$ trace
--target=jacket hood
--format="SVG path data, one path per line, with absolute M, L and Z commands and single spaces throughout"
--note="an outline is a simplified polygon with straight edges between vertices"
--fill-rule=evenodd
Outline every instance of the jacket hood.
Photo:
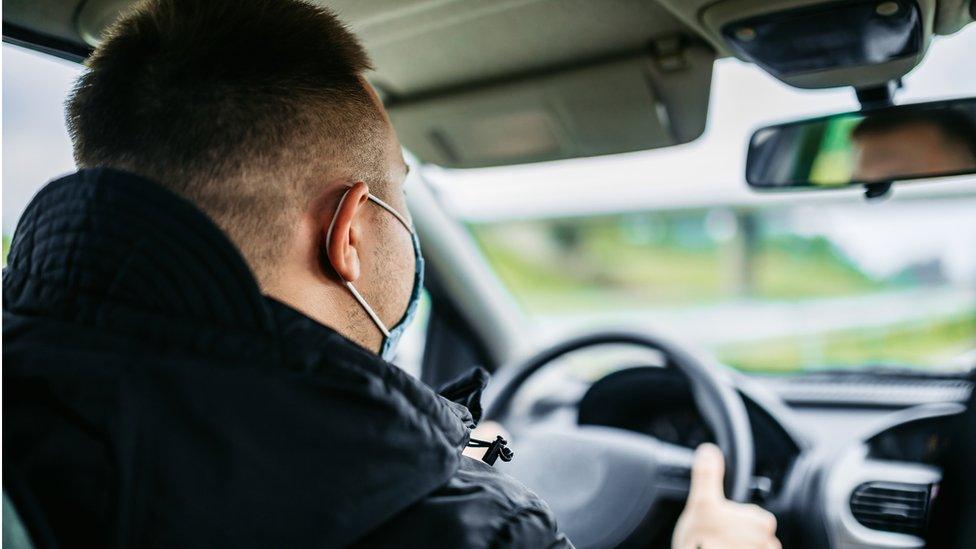
M 112 486 L 121 519 L 115 542 L 137 546 L 226 544 L 229 539 L 245 540 L 247 545 L 288 546 L 315 538 L 324 546 L 346 546 L 445 483 L 456 470 L 473 421 L 468 408 L 442 398 L 404 372 L 288 306 L 263 296 L 241 255 L 218 227 L 192 204 L 148 180 L 113 169 L 82 170 L 48 184 L 31 202 L 17 227 L 4 276 L 4 378 L 22 382 L 20 396 L 55 403 L 85 425 L 84 431 L 105 444 L 118 468 Z M 31 432 L 18 433 L 5 405 L 4 442 L 30 443 Z M 271 516 L 276 524 L 274 532 L 263 529 Z M 215 525 L 212 509 L 222 509 Z M 200 540 L 200 532 L 219 537 Z

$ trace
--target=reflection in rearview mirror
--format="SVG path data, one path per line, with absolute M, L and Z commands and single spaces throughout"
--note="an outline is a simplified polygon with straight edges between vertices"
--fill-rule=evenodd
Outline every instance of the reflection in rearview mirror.
M 828 188 L 976 173 L 976 98 L 890 107 L 871 111 L 841 114 L 768 127 L 758 130 L 751 139 L 748 153 L 746 178 L 751 187 L 766 190 L 801 188 Z

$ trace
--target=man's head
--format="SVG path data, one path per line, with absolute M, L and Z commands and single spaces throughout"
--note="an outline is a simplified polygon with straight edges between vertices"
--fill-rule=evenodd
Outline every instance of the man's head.
M 394 324 L 403 313 L 412 288 L 413 260 L 410 236 L 395 218 L 365 198 L 369 191 L 405 214 L 402 186 L 406 170 L 400 147 L 380 100 L 363 76 L 371 63 L 360 43 L 331 12 L 299 0 L 149 0 L 122 16 L 93 54 L 67 105 L 69 129 L 73 139 L 76 162 L 82 167 L 109 166 L 146 176 L 195 203 L 229 235 L 257 276 L 262 289 L 371 348 L 376 348 L 379 334 L 340 282 L 352 281 L 386 324 Z M 326 247 L 326 232 L 336 219 L 332 241 Z M 352 186 L 339 212 L 339 199 Z
M 966 114 L 947 111 L 918 111 L 914 113 L 900 113 L 893 115 L 868 117 L 855 127 L 851 135 L 855 159 L 853 178 L 858 181 L 868 182 L 897 180 L 914 176 L 931 176 L 963 172 L 976 169 L 976 130 Z

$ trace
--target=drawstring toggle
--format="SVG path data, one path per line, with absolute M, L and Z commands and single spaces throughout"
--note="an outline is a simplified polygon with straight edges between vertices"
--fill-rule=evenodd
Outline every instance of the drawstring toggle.
M 481 460 L 492 466 L 499 457 L 505 462 L 511 461 L 514 457 L 514 453 L 511 449 L 507 447 L 507 442 L 502 436 L 497 436 L 494 442 L 490 442 L 477 439 L 470 439 L 467 444 L 468 447 L 483 448 L 488 448 Z

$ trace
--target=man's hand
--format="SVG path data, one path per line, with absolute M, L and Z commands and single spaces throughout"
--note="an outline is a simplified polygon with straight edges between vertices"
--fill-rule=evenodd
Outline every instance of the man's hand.
M 775 536 L 776 520 L 772 514 L 755 505 L 731 502 L 725 498 L 723 486 L 724 470 L 724 459 L 720 450 L 713 444 L 702 444 L 696 451 L 692 470 L 690 491 L 686 506 L 676 525 L 672 540 L 672 548 L 679 549 L 773 548 L 781 548 L 780 543 Z

